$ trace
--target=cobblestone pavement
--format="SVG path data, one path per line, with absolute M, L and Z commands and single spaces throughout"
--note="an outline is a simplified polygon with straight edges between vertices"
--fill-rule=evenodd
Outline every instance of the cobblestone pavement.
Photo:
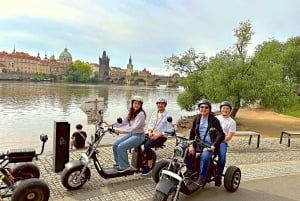
M 155 184 L 150 176 L 145 176 L 137 174 L 131 176 L 108 179 L 104 179 L 99 176 L 93 165 L 91 165 L 91 180 L 86 182 L 86 183 L 81 189 L 74 191 L 69 191 L 64 188 L 60 181 L 60 173 L 54 173 L 52 163 L 53 159 L 51 155 L 42 157 L 36 162 L 40 169 L 42 177 L 48 184 L 50 188 L 51 197 L 50 200 L 61 201 L 73 201 L 77 200 L 92 201 L 120 200 L 125 201 L 142 201 L 151 200 L 155 189 Z M 296 148 L 289 148 L 285 145 L 278 145 L 278 140 L 271 140 L 267 141 L 273 146 L 264 147 L 262 142 L 261 148 L 257 149 L 255 143 L 248 145 L 247 143 L 247 139 L 240 139 L 231 144 L 227 157 L 227 165 L 236 165 L 241 169 L 242 175 L 242 182 L 256 179 L 272 177 L 287 174 L 295 174 L 300 173 L 300 156 L 292 158 L 287 161 L 281 159 L 280 157 L 290 158 L 284 156 L 299 155 L 300 146 L 296 144 Z M 106 167 L 111 167 L 113 163 L 112 156 L 112 146 L 104 146 L 99 148 L 100 149 L 99 160 Z M 166 147 L 162 149 L 157 150 L 158 159 L 170 156 L 173 150 L 175 143 L 175 139 L 169 139 L 166 143 Z M 74 160 L 78 159 L 82 151 L 72 151 L 70 154 L 70 160 Z M 275 157 L 275 159 L 270 159 L 271 157 Z M 246 157 L 245 161 L 241 160 Z M 268 158 L 266 159 L 259 159 L 261 158 Z

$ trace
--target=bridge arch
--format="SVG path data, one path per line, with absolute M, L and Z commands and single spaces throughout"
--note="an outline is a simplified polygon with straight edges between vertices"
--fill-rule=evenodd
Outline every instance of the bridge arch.
M 147 85 L 147 81 L 145 79 L 139 78 L 134 80 L 134 85 L 142 85 L 146 86 Z
M 152 80 L 151 83 L 148 84 L 154 86 L 167 85 L 167 81 L 164 79 L 159 78 Z
M 151 75 L 149 76 L 123 76 L 119 77 L 119 76 L 110 77 L 110 78 L 109 82 L 112 83 L 117 84 L 136 85 L 142 85 L 147 86 L 145 85 L 152 86 L 157 86 L 164 85 L 168 87 L 177 87 L 178 85 L 178 78 L 176 77 L 159 76 L 155 75 Z

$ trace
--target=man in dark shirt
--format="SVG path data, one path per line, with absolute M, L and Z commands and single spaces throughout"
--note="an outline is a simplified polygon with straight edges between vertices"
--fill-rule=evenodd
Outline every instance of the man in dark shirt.
M 71 141 L 71 149 L 73 149 L 73 146 L 78 149 L 81 148 L 83 148 L 85 145 L 85 141 L 87 136 L 86 132 L 82 130 L 83 126 L 81 124 L 77 124 L 76 126 L 76 130 L 78 130 L 72 134 Z

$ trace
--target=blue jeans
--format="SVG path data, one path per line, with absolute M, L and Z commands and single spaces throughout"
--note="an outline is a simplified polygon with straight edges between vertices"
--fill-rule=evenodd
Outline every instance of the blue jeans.
M 226 162 L 227 145 L 227 143 L 226 142 L 222 142 L 220 145 L 218 156 L 218 163 L 217 174 L 218 176 L 222 176 Z
M 205 178 L 207 174 L 210 164 L 210 160 L 212 156 L 213 152 L 209 151 L 203 151 L 201 156 L 200 159 L 200 163 L 199 178 Z M 188 154 L 186 160 L 186 166 L 189 171 L 196 171 L 195 168 L 195 155 Z M 196 149 L 196 146 L 193 147 Z
M 200 161 L 200 169 L 199 178 L 202 179 L 200 178 L 205 178 L 207 174 L 209 168 L 210 162 L 210 160 L 212 156 L 213 152 L 209 151 L 203 151 L 202 154 Z
M 136 133 L 132 134 L 126 134 L 122 137 L 116 140 L 113 144 L 113 149 L 114 159 L 117 166 L 118 164 L 121 169 L 125 169 L 129 167 L 130 165 L 128 159 L 128 155 L 127 150 L 138 146 L 144 141 L 145 135 L 144 133 Z

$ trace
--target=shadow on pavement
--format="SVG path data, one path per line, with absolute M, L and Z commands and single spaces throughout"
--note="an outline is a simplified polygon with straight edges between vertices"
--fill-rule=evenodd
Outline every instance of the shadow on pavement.
M 195 194 L 188 196 L 181 194 L 180 196 L 180 200 L 184 200 L 195 201 L 200 199 L 207 201 L 219 201 L 223 200 L 238 201 L 271 201 L 296 201 L 300 199 L 299 187 L 300 185 L 300 174 L 295 175 L 289 175 L 277 177 L 247 181 L 241 183 L 239 188 L 236 192 L 232 193 L 227 192 L 223 186 L 219 188 L 215 187 L 211 184 L 207 185 L 203 190 L 195 193 Z

